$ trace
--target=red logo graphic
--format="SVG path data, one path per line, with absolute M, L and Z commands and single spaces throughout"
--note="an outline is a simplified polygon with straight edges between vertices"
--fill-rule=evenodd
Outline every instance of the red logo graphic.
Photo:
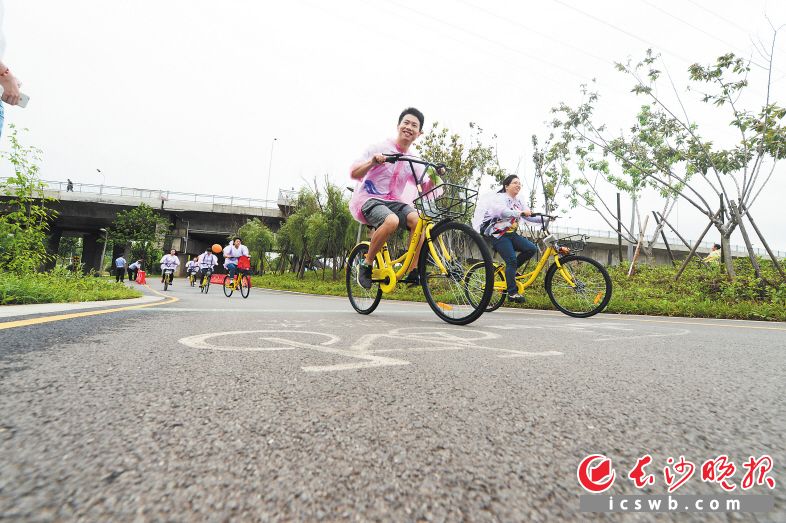
M 736 470 L 734 463 L 728 460 L 728 456 L 724 455 L 720 455 L 715 459 L 710 459 L 704 462 L 702 466 L 701 479 L 705 482 L 714 482 L 719 483 L 724 490 L 730 492 L 736 489 L 737 485 L 728 481 L 727 478 L 732 478 Z
M 613 484 L 615 480 L 615 472 L 612 467 L 612 463 L 610 459 L 602 455 L 595 454 L 589 456 L 582 460 L 577 470 L 577 477 L 580 484 L 587 491 L 593 493 L 600 493 L 609 489 Z
M 676 463 L 673 457 L 669 457 L 667 460 L 667 466 L 663 469 L 665 482 L 668 487 L 668 492 L 672 493 L 690 479 L 695 470 L 695 464 L 685 460 L 684 456 L 680 456 L 679 459 Z M 678 477 L 672 473 L 670 468 L 673 468 L 674 472 L 681 477 Z
M 652 474 L 647 474 L 644 470 L 645 467 L 652 462 L 652 457 L 648 454 L 638 459 L 635 467 L 628 473 L 628 478 L 634 481 L 635 486 L 640 489 L 655 482 L 655 476 Z
M 755 485 L 765 485 L 772 489 L 775 487 L 775 480 L 768 476 L 773 467 L 773 459 L 768 455 L 763 455 L 758 460 L 751 456 L 747 462 L 743 463 L 743 468 L 747 471 L 742 481 L 741 488 L 746 491 Z M 758 469 L 758 474 L 755 473 Z

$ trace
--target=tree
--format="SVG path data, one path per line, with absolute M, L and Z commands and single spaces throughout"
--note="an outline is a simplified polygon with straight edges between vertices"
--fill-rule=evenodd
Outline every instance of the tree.
M 34 272 L 53 257 L 46 251 L 48 224 L 58 214 L 54 210 L 46 207 L 46 203 L 54 200 L 44 195 L 45 184 L 38 178 L 39 167 L 37 163 L 41 160 L 42 151 L 34 146 L 26 146 L 21 143 L 15 125 L 11 124 L 9 139 L 11 146 L 10 152 L 0 152 L 0 156 L 6 159 L 13 165 L 15 175 L 0 183 L 0 193 L 8 198 L 2 205 L 4 213 L 0 217 L 0 269 L 25 274 Z
M 692 120 L 672 81 L 671 86 L 677 95 L 675 105 L 667 103 L 657 86 L 662 74 L 658 64 L 660 57 L 648 51 L 644 59 L 636 64 L 617 64 L 617 69 L 634 80 L 633 92 L 649 100 L 640 110 L 630 135 L 609 138 L 603 127 L 593 123 L 594 97 L 590 95 L 588 102 L 575 110 L 563 105 L 558 110 L 565 118 L 557 124 L 575 145 L 574 151 L 591 170 L 612 183 L 627 183 L 636 188 L 647 186 L 656 187 L 668 203 L 678 196 L 708 218 L 709 225 L 693 247 L 692 253 L 713 225 L 720 234 L 727 274 L 731 277 L 735 275 L 730 254 L 730 239 L 732 232 L 739 228 L 758 278 L 760 271 L 743 218 L 747 219 L 769 252 L 769 246 L 751 218 L 750 210 L 775 171 L 775 166 L 786 154 L 786 128 L 783 123 L 786 111 L 771 100 L 771 72 L 776 30 L 769 50 L 760 50 L 767 61 L 767 88 L 762 105 L 754 109 L 741 108 L 740 99 L 748 86 L 749 62 L 730 53 L 718 57 L 714 64 L 703 66 L 696 63 L 689 68 L 691 90 L 701 92 L 700 102 L 729 112 L 732 119 L 728 126 L 738 135 L 733 145 L 723 148 L 719 137 L 710 138 L 701 134 L 699 122 Z M 602 162 L 611 157 L 619 166 L 627 179 L 615 177 Z M 770 252 L 773 262 L 786 278 L 776 259 Z M 702 128 L 709 133 L 712 126 L 707 125 Z
M 117 245 L 131 245 L 131 250 L 133 255 L 144 260 L 146 267 L 150 267 L 160 252 L 166 234 L 169 230 L 170 224 L 168 220 L 160 215 L 151 207 L 143 203 L 139 207 L 119 212 L 116 216 L 115 220 L 108 230 L 108 240 Z
M 271 230 L 258 218 L 252 218 L 238 229 L 236 235 L 243 238 L 243 243 L 248 247 L 253 263 L 259 262 L 259 268 L 262 273 L 265 269 L 264 262 L 266 254 L 272 250 L 274 245 L 274 236 Z
M 480 186 L 482 178 L 486 175 L 492 176 L 495 180 L 500 181 L 505 177 L 505 171 L 499 166 L 494 149 L 490 146 L 484 145 L 482 141 L 483 129 L 473 122 L 469 122 L 470 137 L 465 145 L 460 135 L 455 133 L 451 134 L 448 129 L 435 122 L 427 133 L 415 144 L 415 148 L 424 160 L 437 164 L 444 164 L 448 169 L 448 175 L 443 177 L 445 182 L 476 188 Z

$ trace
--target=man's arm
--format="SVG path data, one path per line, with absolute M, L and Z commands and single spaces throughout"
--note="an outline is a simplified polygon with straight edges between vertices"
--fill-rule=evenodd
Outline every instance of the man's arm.
M 15 106 L 18 103 L 20 98 L 19 83 L 8 67 L 0 60 L 0 85 L 3 88 L 2 101 Z
M 368 172 L 372 168 L 385 162 L 385 155 L 377 154 L 365 162 L 360 163 L 354 165 L 351 171 L 351 178 L 359 180 L 363 178 Z

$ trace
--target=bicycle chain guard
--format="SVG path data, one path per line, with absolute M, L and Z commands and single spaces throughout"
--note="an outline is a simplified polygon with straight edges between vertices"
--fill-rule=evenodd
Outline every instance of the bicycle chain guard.
M 372 274 L 372 280 L 376 280 L 380 281 L 379 285 L 384 294 L 391 292 L 395 289 L 397 281 L 395 271 L 390 267 L 385 267 L 380 269 L 373 269 Z

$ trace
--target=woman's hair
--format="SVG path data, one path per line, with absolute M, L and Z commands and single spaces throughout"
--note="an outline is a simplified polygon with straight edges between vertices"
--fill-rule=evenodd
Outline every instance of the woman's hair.
M 519 178 L 517 175 L 513 174 L 506 177 L 502 182 L 502 188 L 497 192 L 502 193 L 506 192 L 507 187 L 512 183 L 512 181 Z

